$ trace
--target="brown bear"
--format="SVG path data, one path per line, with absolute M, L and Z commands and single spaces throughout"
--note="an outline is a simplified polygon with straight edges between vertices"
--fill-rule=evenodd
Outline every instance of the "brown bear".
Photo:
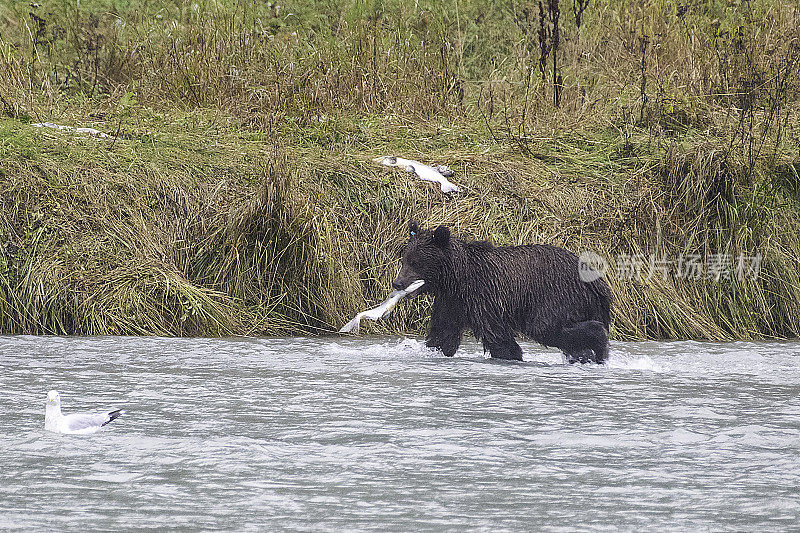
M 603 362 L 608 358 L 608 330 L 611 314 L 611 294 L 607 282 L 600 276 L 590 276 L 591 281 L 583 281 L 579 275 L 579 258 L 570 251 L 550 245 L 494 246 L 488 242 L 468 242 L 452 237 L 447 226 L 439 226 L 433 231 L 421 228 L 413 220 L 410 224 L 410 239 L 404 247 L 401 270 L 393 284 L 396 289 L 403 289 L 419 278 L 426 283 L 409 297 L 426 292 L 434 297 L 430 328 L 427 338 L 427 346 L 443 350 L 444 356 L 453 356 L 459 347 L 464 331 L 470 328 L 493 358 L 522 360 L 522 350 L 515 340 L 515 335 L 521 333 L 546 346 L 560 348 L 570 363 Z

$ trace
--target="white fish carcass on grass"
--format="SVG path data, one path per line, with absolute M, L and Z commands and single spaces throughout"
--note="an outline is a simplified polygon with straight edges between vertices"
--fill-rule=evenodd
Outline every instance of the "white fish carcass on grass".
M 454 175 L 453 171 L 446 166 L 440 165 L 435 167 L 421 163 L 417 161 L 405 159 L 395 156 L 380 156 L 372 160 L 385 166 L 402 168 L 409 172 L 413 173 L 423 180 L 438 183 L 440 184 L 442 192 L 447 193 L 458 192 L 459 188 L 454 184 L 450 182 L 447 178 Z
M 99 137 L 106 138 L 110 137 L 109 135 L 93 128 L 79 127 L 60 125 L 49 122 L 44 122 L 42 123 L 37 123 L 31 124 L 32 127 L 43 128 L 48 128 L 65 131 L 71 131 L 77 133 L 81 133 L 93 135 Z

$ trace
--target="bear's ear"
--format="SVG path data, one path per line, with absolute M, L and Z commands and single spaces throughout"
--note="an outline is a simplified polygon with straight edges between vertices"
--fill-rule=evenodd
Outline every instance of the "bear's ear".
M 450 231 L 448 227 L 441 225 L 434 230 L 433 235 L 433 243 L 438 246 L 443 248 L 447 246 L 449 242 L 450 238 Z
M 412 219 L 409 223 L 409 232 L 410 236 L 414 236 L 418 234 L 420 230 L 419 226 L 417 222 L 413 220 Z

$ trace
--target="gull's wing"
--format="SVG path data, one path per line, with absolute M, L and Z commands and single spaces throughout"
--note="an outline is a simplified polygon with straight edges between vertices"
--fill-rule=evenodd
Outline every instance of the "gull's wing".
M 63 426 L 68 430 L 73 432 L 91 429 L 98 429 L 120 416 L 124 412 L 121 410 L 101 413 L 78 413 L 65 415 L 63 421 Z

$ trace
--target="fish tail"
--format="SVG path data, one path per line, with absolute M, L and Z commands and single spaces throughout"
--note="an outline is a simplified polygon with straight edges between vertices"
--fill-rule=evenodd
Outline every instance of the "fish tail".
M 356 317 L 349 322 L 340 329 L 338 333 L 348 333 L 350 332 L 355 333 L 359 333 L 360 321 L 358 317 Z

